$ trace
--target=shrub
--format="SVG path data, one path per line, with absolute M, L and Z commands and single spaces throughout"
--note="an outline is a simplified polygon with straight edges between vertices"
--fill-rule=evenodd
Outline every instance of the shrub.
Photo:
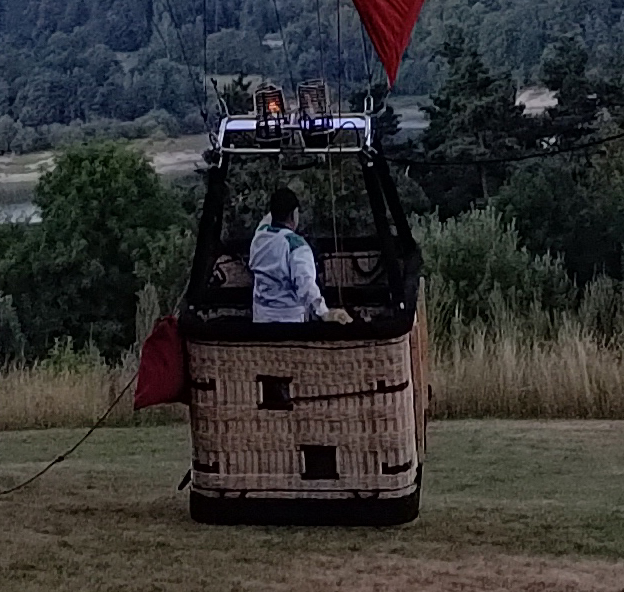
M 69 335 L 54 339 L 54 344 L 41 364 L 42 368 L 50 371 L 56 374 L 69 373 L 78 374 L 85 373 L 96 368 L 105 367 L 105 362 L 96 345 L 91 340 L 80 349 L 76 349 L 73 338 Z
M 536 259 L 520 246 L 518 234 L 513 224 L 502 224 L 500 213 L 491 208 L 474 210 L 442 224 L 436 215 L 425 217 L 412 217 L 414 236 L 422 247 L 429 284 L 429 303 L 435 322 L 432 328 L 437 338 L 441 339 L 450 332 L 453 324 L 468 322 L 479 319 L 488 325 L 504 311 L 510 310 L 519 317 L 529 318 L 535 308 L 557 311 L 567 310 L 573 305 L 576 290 L 567 276 L 561 259 L 545 255 Z
M 3 295 L 0 291 L 0 366 L 4 366 L 11 360 L 23 356 L 25 346 L 26 342 L 16 310 L 13 304 L 13 298 L 9 295 Z

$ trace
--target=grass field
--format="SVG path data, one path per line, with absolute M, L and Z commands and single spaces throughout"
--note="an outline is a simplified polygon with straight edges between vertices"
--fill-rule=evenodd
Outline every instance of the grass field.
M 434 423 L 431 428 L 422 518 L 413 525 L 387 529 L 226 528 L 197 525 L 188 518 L 187 497 L 174 489 L 188 467 L 189 446 L 187 426 L 101 430 L 76 455 L 28 489 L 0 500 L 0 591 L 5 592 L 92 591 L 310 591 L 449 591 L 453 590 L 594 591 L 621 592 L 624 586 L 624 526 L 624 422 L 554 422 L 469 421 Z M 52 430 L 37 432 L 0 432 L 0 487 L 9 486 L 34 471 L 82 434 L 82 430 Z

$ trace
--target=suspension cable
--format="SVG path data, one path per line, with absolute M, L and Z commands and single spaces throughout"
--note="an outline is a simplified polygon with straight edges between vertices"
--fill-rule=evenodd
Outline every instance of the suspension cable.
M 324 46 L 322 32 L 321 14 L 320 7 L 320 0 L 316 0 L 317 23 L 318 31 L 319 48 L 321 65 L 321 79 L 325 82 L 325 69 L 324 50 Z
M 339 306 L 343 307 L 342 288 L 343 262 L 341 257 L 338 257 L 339 251 L 339 246 L 337 222 L 336 199 L 333 172 L 333 160 L 331 152 L 328 156 L 328 162 L 330 186 L 330 192 L 332 212 L 332 227 L 334 243 L 334 250 L 339 267 L 337 282 Z
M 204 98 L 204 111 L 207 115 L 208 109 L 208 63 L 207 40 L 208 35 L 207 22 L 207 0 L 203 0 L 203 69 L 204 67 L 203 76 Z
M 338 62 L 338 115 L 342 125 L 342 28 L 340 0 L 336 0 L 337 12 L 337 40 Z M 333 210 L 333 226 L 335 241 L 335 249 L 337 254 L 339 249 L 339 245 L 336 218 L 335 197 L 333 189 L 333 179 L 332 181 L 332 198 L 334 203 Z M 342 147 L 342 143 L 339 143 L 339 157 L 340 185 L 341 197 L 344 197 L 344 181 L 343 170 Z M 341 257 L 339 260 L 340 271 L 338 287 L 339 305 L 343 307 L 342 286 L 344 261 Z
M 200 109 L 200 113 L 204 122 L 206 129 L 208 129 L 208 115 L 203 106 L 199 90 L 198 90 L 195 76 L 193 74 L 190 62 L 188 58 L 185 45 L 182 38 L 178 21 L 174 13 L 170 0 L 164 0 L 168 12 L 175 29 L 184 62 L 185 62 L 190 80 L 191 80 L 192 86 L 196 101 Z
M 293 94 L 296 98 L 296 88 L 294 80 L 293 72 L 285 36 L 281 21 L 277 0 L 273 0 L 273 3 L 276 17 L 276 21 L 279 29 L 285 56 L 286 65 L 288 70 L 291 88 Z
M 369 94 L 371 93 L 373 77 L 367 43 L 366 42 L 366 35 L 364 25 L 362 21 L 360 21 L 361 35 L 363 54 L 366 71 L 367 75 L 368 83 L 368 90 Z
M 601 139 L 591 140 L 579 145 L 552 150 L 548 150 L 506 157 L 465 160 L 418 160 L 406 158 L 389 157 L 385 157 L 387 161 L 404 166 L 452 167 L 457 166 L 467 167 L 511 163 L 551 157 L 586 150 L 590 148 L 597 147 L 620 140 L 624 139 L 624 131 Z
M 337 10 L 337 40 L 338 62 L 338 105 L 339 119 L 342 115 L 342 45 L 341 40 L 342 32 L 340 4 L 340 0 L 336 0 Z

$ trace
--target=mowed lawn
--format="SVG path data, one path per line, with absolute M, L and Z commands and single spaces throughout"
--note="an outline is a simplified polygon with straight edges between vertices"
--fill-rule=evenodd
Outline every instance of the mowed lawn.
M 178 493 L 176 487 L 189 465 L 189 437 L 187 426 L 100 430 L 70 459 L 26 490 L 0 499 L 0 592 L 103 591 L 148 592 L 241 591 L 465 591 L 493 590 L 615 592 L 624 590 L 624 524 L 624 422 L 558 422 L 464 421 L 432 424 L 430 431 L 422 517 L 414 525 L 382 529 L 231 527 L 212 527 L 193 523 L 188 516 L 188 492 Z M 80 430 L 53 430 L 38 432 L 0 432 L 0 490 L 31 474 L 84 433 Z

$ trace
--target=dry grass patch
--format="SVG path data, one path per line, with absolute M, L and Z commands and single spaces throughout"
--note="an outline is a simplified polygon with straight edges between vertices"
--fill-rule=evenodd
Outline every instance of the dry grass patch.
M 36 429 L 56 427 L 78 427 L 91 425 L 104 413 L 133 376 L 134 368 L 119 368 L 111 369 L 103 365 L 79 372 L 49 370 L 39 366 L 11 371 L 0 379 L 0 430 Z M 134 387 L 131 387 L 109 417 L 108 425 L 147 424 L 185 420 L 188 412 L 180 406 L 169 406 L 158 409 L 147 410 L 137 414 L 133 410 L 133 399 Z
M 475 332 L 467 344 L 462 343 L 444 351 L 434 350 L 433 378 L 436 416 L 454 418 L 485 417 L 551 419 L 561 418 L 624 419 L 624 377 L 623 350 L 619 347 L 605 347 L 589 336 L 581 333 L 563 331 L 555 340 L 543 342 L 536 339 L 525 342 L 506 334 L 488 340 L 483 333 Z

